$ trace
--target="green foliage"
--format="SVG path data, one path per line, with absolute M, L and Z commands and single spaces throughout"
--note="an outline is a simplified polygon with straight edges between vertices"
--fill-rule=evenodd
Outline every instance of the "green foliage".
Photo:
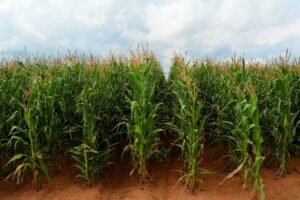
M 41 61 L 34 63 L 17 61 L 15 65 L 1 68 L 0 75 L 0 86 L 1 94 L 0 106 L 2 110 L 0 119 L 1 167 L 8 163 L 17 169 L 8 176 L 17 179 L 17 183 L 21 182 L 26 171 L 31 169 L 36 183 L 40 187 L 44 178 L 49 178 L 47 169 L 55 159 L 56 155 L 71 151 L 76 158 L 77 166 L 82 164 L 78 161 L 83 161 L 85 156 L 89 157 L 87 182 L 91 184 L 95 175 L 101 175 L 104 167 L 107 163 L 114 143 L 118 141 L 115 137 L 120 130 L 113 130 L 126 113 L 126 103 L 123 99 L 127 90 L 128 83 L 127 62 L 124 58 L 111 56 L 108 61 L 87 61 L 79 57 L 66 58 L 45 63 Z M 11 172 L 7 166 L 5 174 Z
M 40 133 L 37 129 L 38 122 L 39 118 L 35 116 L 32 108 L 24 105 L 24 119 L 26 124 L 26 128 L 24 129 L 16 126 L 12 127 L 12 129 L 9 135 L 9 139 L 6 144 L 9 147 L 13 145 L 16 153 L 9 160 L 6 165 L 19 161 L 15 169 L 7 178 L 16 178 L 18 184 L 22 182 L 25 174 L 27 170 L 31 170 L 33 177 L 33 181 L 36 186 L 37 191 L 41 188 L 42 181 L 44 177 L 48 178 L 50 180 L 49 174 L 48 173 L 48 169 L 45 163 L 45 155 L 43 152 L 43 147 L 39 145 L 41 144 L 40 139 Z M 24 149 L 22 153 L 18 153 L 18 148 Z
M 253 184 L 254 193 L 263 199 L 263 182 L 260 175 L 260 169 L 264 162 L 276 161 L 278 165 L 278 175 L 282 175 L 288 171 L 290 155 L 300 155 L 300 69 L 298 61 L 290 62 L 287 56 L 271 63 L 247 62 L 243 59 L 234 58 L 230 61 L 215 61 L 210 59 L 187 62 L 183 57 L 175 56 L 167 82 L 160 65 L 152 53 L 140 48 L 129 57 L 112 55 L 101 59 L 95 57 L 75 54 L 62 57 L 15 58 L 0 63 L 0 156 L 1 176 L 15 179 L 18 184 L 29 174 L 39 190 L 44 180 L 50 178 L 53 165 L 58 155 L 65 155 L 66 151 L 71 154 L 82 178 L 90 185 L 93 181 L 104 173 L 105 166 L 110 163 L 110 159 L 113 149 L 126 146 L 125 150 L 131 150 L 133 166 L 132 173 L 137 170 L 143 182 L 148 176 L 147 167 L 150 159 L 160 152 L 165 161 L 171 152 L 160 148 L 162 144 L 175 143 L 181 150 L 183 159 L 185 163 L 184 176 L 180 179 L 192 188 L 201 181 L 201 175 L 208 172 L 200 166 L 205 153 L 204 146 L 209 146 L 227 151 L 225 167 L 235 170 L 230 173 L 227 178 L 239 173 L 243 176 L 245 185 Z
M 250 93 L 248 99 L 243 95 L 239 96 L 236 106 L 236 119 L 232 125 L 233 127 L 232 134 L 227 136 L 233 144 L 230 149 L 232 158 L 234 162 L 238 164 L 241 169 L 242 173 L 244 177 L 244 187 L 246 187 L 249 181 L 253 179 L 253 187 L 254 193 L 261 192 L 261 199 L 264 199 L 263 184 L 262 180 L 260 176 L 260 168 L 262 165 L 264 158 L 262 155 L 262 148 L 263 138 L 261 134 L 259 111 L 257 105 L 257 98 L 254 90 L 250 89 Z M 253 154 L 253 156 L 250 155 Z
M 300 84 L 299 80 L 293 84 L 293 74 L 289 72 L 289 69 L 283 66 L 277 70 L 279 74 L 272 80 L 270 91 L 268 94 L 268 100 L 272 107 L 270 108 L 268 113 L 271 118 L 272 124 L 272 134 L 274 138 L 274 149 L 275 157 L 279 163 L 280 166 L 278 171 L 278 175 L 282 175 L 287 171 L 288 167 L 289 149 L 293 143 L 296 133 L 296 129 L 299 125 L 300 121 L 297 122 L 297 118 L 299 114 L 299 109 L 293 112 L 292 107 L 292 100 L 294 88 L 299 84 Z
M 156 120 L 157 116 L 157 112 L 162 103 L 155 103 L 155 92 L 156 82 L 154 74 L 153 75 L 156 66 L 152 66 L 146 59 L 146 62 L 141 64 L 138 68 L 132 68 L 130 74 L 129 74 L 131 86 L 132 87 L 126 99 L 130 104 L 131 113 L 130 118 L 126 124 L 128 129 L 128 134 L 130 143 L 126 146 L 125 150 L 131 150 L 132 154 L 133 170 L 132 168 L 131 174 L 137 169 L 142 181 L 145 181 L 148 175 L 147 164 L 147 160 L 152 156 L 158 152 L 159 133 L 163 130 L 157 127 Z
M 84 73 L 85 85 L 81 93 L 77 98 L 77 111 L 82 115 L 82 135 L 80 138 L 80 144 L 71 149 L 72 156 L 76 162 L 76 167 L 81 171 L 79 176 L 85 179 L 88 185 L 91 185 L 95 177 L 102 175 L 104 167 L 108 162 L 113 146 L 110 142 L 113 142 L 113 128 L 120 122 L 121 118 L 120 109 L 125 106 L 122 100 L 125 95 L 127 84 L 127 75 L 126 68 L 117 63 L 113 63 L 115 64 L 106 69 L 106 67 L 92 67 L 91 69 L 87 69 Z
M 173 63 L 171 71 L 172 85 L 173 95 L 173 110 L 174 116 L 173 121 L 170 125 L 174 131 L 178 134 L 178 138 L 176 142 L 177 146 L 181 149 L 184 160 L 187 166 L 185 167 L 187 168 L 183 176 L 179 180 L 179 182 L 183 181 L 188 188 L 194 189 L 197 183 L 202 181 L 198 177 L 203 174 L 208 173 L 208 171 L 200 167 L 199 166 L 204 148 L 204 129 L 205 117 L 201 116 L 202 112 L 203 104 L 198 99 L 198 89 L 196 85 L 190 77 L 188 69 L 184 61 L 181 57 L 175 57 Z

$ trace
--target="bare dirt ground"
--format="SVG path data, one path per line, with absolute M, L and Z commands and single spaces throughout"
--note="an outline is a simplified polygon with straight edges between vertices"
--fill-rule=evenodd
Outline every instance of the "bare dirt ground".
M 203 185 L 193 193 L 186 190 L 184 185 L 176 184 L 177 180 L 180 176 L 177 170 L 181 169 L 182 164 L 175 160 L 168 163 L 156 163 L 149 167 L 150 174 L 153 179 L 152 182 L 145 184 L 139 184 L 139 178 L 136 176 L 129 177 L 130 167 L 127 160 L 122 160 L 109 167 L 106 171 L 104 177 L 90 188 L 83 186 L 75 176 L 77 172 L 71 167 L 72 163 L 68 162 L 58 174 L 52 177 L 51 181 L 45 184 L 42 190 L 36 192 L 32 187 L 31 183 L 27 182 L 18 187 L 12 184 L 5 183 L 0 186 L 0 199 L 5 200 L 104 200 L 197 200 L 249 200 L 253 198 L 251 189 L 242 189 L 242 179 L 237 176 L 228 180 L 220 186 L 217 185 L 226 175 L 223 170 L 224 166 L 224 162 L 212 154 L 203 160 L 202 166 L 211 171 L 213 173 L 203 176 Z M 264 180 L 266 199 L 279 200 L 300 200 L 300 158 L 293 158 L 291 164 L 290 173 L 282 177 L 276 177 L 276 168 L 272 167 L 263 167 L 262 172 L 262 176 Z

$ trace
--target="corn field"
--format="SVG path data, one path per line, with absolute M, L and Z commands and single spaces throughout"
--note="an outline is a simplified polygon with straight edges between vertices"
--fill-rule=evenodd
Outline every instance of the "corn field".
M 172 64 L 168 77 L 165 76 L 160 64 L 153 53 L 147 50 L 133 51 L 130 56 L 110 55 L 105 58 L 74 54 L 63 57 L 39 57 L 28 59 L 15 57 L 9 60 L 2 59 L 0 69 L 0 176 L 3 181 L 15 181 L 18 185 L 26 178 L 32 180 L 37 190 L 41 189 L 43 184 L 51 180 L 51 171 L 58 155 L 71 157 L 80 179 L 90 186 L 105 173 L 105 168 L 109 165 L 113 165 L 112 154 L 117 149 L 122 149 L 121 158 L 126 155 L 130 155 L 131 175 L 136 173 L 144 183 L 149 179 L 149 164 L 158 160 L 162 153 L 163 144 L 168 143 L 171 149 L 177 149 L 181 152 L 178 156 L 182 162 L 182 169 L 173 169 L 180 170 L 181 178 L 177 181 L 185 183 L 186 187 L 192 190 L 201 186 L 203 174 L 213 173 L 203 167 L 201 162 L 207 146 L 226 152 L 225 167 L 228 173 L 220 184 L 235 175 L 243 178 L 243 188 L 252 187 L 254 196 L 264 200 L 264 183 L 259 171 L 265 163 L 275 163 L 278 177 L 288 173 L 290 156 L 299 156 L 300 134 L 300 65 L 298 61 L 290 61 L 289 55 L 265 64 L 258 62 L 247 62 L 242 58 L 233 58 L 229 61 L 218 61 L 207 59 L 199 61 L 195 60 L 189 62 L 185 57 L 176 55 L 172 58 Z

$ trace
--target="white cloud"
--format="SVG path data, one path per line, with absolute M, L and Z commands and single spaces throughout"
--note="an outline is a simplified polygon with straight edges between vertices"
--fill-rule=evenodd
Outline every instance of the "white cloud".
M 256 36 L 256 40 L 258 44 L 263 45 L 267 44 L 274 45 L 275 45 L 280 42 L 288 39 L 291 37 L 297 36 L 300 37 L 300 19 L 298 19 L 296 20 L 290 24 L 280 24 L 276 26 L 267 28 L 265 29 Z
M 216 57 L 231 56 L 234 52 L 260 58 L 276 55 L 288 48 L 296 53 L 300 51 L 300 12 L 300 2 L 293 0 L 225 0 L 166 0 L 162 1 L 156 0 L 112 0 L 108 1 L 102 0 L 47 0 L 43 1 L 33 0 L 20 0 L 16 1 L 0 0 L 0 50 L 4 52 L 21 52 L 25 45 L 28 50 L 34 52 L 38 51 L 42 53 L 64 52 L 68 50 L 89 51 L 106 54 L 109 49 L 126 51 L 131 48 L 135 48 L 139 43 L 148 44 L 150 49 L 153 49 L 167 70 L 170 59 L 174 51 L 186 52 L 193 57 L 201 57 L 206 55 Z
M 77 21 L 82 23 L 86 25 L 91 27 L 94 26 L 100 26 L 104 24 L 106 20 L 104 15 L 103 13 L 99 13 L 101 14 L 97 16 L 90 16 L 86 14 L 88 13 L 81 13 L 83 14 L 79 13 L 81 14 L 75 14 L 75 17 Z

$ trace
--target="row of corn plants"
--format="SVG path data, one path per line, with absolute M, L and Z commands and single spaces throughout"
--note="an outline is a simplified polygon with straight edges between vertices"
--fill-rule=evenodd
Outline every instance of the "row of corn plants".
M 282 175 L 288 171 L 288 163 L 290 154 L 297 154 L 297 148 L 299 148 L 299 141 L 295 138 L 299 137 L 299 110 L 299 70 L 299 64 L 295 62 L 280 61 L 269 64 L 253 63 L 246 65 L 244 59 L 238 59 L 234 58 L 230 61 L 222 62 L 216 62 L 212 60 L 206 60 L 203 62 L 195 62 L 191 65 L 192 77 L 198 81 L 198 87 L 200 88 L 199 99 L 203 101 L 204 105 L 204 113 L 208 115 L 206 133 L 206 138 L 214 144 L 222 144 L 222 150 L 227 149 L 228 155 L 228 165 L 233 165 L 234 169 L 224 180 L 231 177 L 237 173 L 241 173 L 244 178 L 244 187 L 251 181 L 256 195 L 260 193 L 261 199 L 264 199 L 263 187 L 263 182 L 259 172 L 264 160 L 271 162 L 276 162 L 278 167 L 278 175 Z
M 125 147 L 124 151 L 130 150 L 132 157 L 132 168 L 131 175 L 136 169 L 140 177 L 140 181 L 143 182 L 149 178 L 147 164 L 150 158 L 158 154 L 159 136 L 163 129 L 161 129 L 158 120 L 158 111 L 160 111 L 163 103 L 160 99 L 159 88 L 160 84 L 164 84 L 164 76 L 159 64 L 151 53 L 143 53 L 132 56 L 131 63 L 132 63 L 132 67 L 129 73 L 130 90 L 126 96 L 126 100 L 130 105 L 130 117 L 126 120 L 126 124 L 128 132 L 128 136 L 129 144 Z
M 0 71 L 0 153 L 1 175 L 6 180 L 16 180 L 18 184 L 30 176 L 39 190 L 45 180 L 50 180 L 57 156 L 71 155 L 80 176 L 89 186 L 104 173 L 105 166 L 112 163 L 111 153 L 116 149 L 123 149 L 123 154 L 131 153 L 132 170 L 130 174 L 137 172 L 142 183 L 149 179 L 149 169 L 158 157 L 163 154 L 163 148 L 179 147 L 184 165 L 179 182 L 184 182 L 189 189 L 194 189 L 201 181 L 201 176 L 210 172 L 201 166 L 201 162 L 205 155 L 205 146 L 209 145 L 226 152 L 226 169 L 231 171 L 224 180 L 240 173 L 244 180 L 244 186 L 253 185 L 253 192 L 264 200 L 263 185 L 260 169 L 264 162 L 275 163 L 278 168 L 278 176 L 288 172 L 290 155 L 299 155 L 300 137 L 299 133 L 300 107 L 300 77 L 299 62 L 281 58 L 273 63 L 264 64 L 257 62 L 246 63 L 243 58 L 219 62 L 209 59 L 189 62 L 182 56 L 174 56 L 168 78 L 166 78 L 160 65 L 153 53 L 146 50 L 139 50 L 128 56 L 111 55 L 105 58 L 74 54 L 63 57 L 41 57 L 26 59 L 17 58 L 2 61 Z
M 54 156 L 61 151 L 68 135 L 72 131 L 69 123 L 66 123 L 67 118 L 62 118 L 59 116 L 66 116 L 73 113 L 68 113 L 64 105 L 68 103 L 64 97 L 66 91 L 61 88 L 62 80 L 63 77 L 58 77 L 62 69 L 49 70 L 49 67 L 42 64 L 30 64 L 26 65 L 19 61 L 16 66 L 11 68 L 7 67 L 2 69 L 3 74 L 2 78 L 7 78 L 6 75 L 11 75 L 13 79 L 3 79 L 2 89 L 7 90 L 10 86 L 12 93 L 3 93 L 7 95 L 2 100 L 2 104 L 5 108 L 3 114 L 9 118 L 2 120 L 2 127 L 1 132 L 3 136 L 1 139 L 1 146 L 4 152 L 2 159 L 8 161 L 5 166 L 15 168 L 8 178 L 13 177 L 19 184 L 23 179 L 28 170 L 32 173 L 34 183 L 39 189 L 44 178 L 50 179 L 48 171 L 47 163 L 51 161 Z M 67 82 L 67 84 L 72 84 L 72 82 Z
M 183 57 L 178 56 L 173 59 L 173 63 L 170 74 L 170 82 L 173 95 L 173 103 L 172 107 L 174 115 L 172 123 L 169 124 L 174 131 L 178 134 L 178 138 L 174 143 L 181 149 L 183 160 L 186 165 L 183 174 L 184 174 L 179 180 L 179 182 L 184 182 L 189 189 L 193 190 L 197 184 L 202 182 L 199 178 L 202 174 L 208 173 L 208 171 L 199 166 L 203 156 L 204 146 L 204 125 L 206 117 L 202 113 L 203 104 L 201 100 L 198 99 L 198 90 L 197 85 L 192 79 L 186 62 Z
M 108 163 L 113 147 L 116 142 L 115 137 L 118 133 L 114 128 L 121 121 L 123 112 L 125 112 L 125 103 L 123 99 L 128 87 L 128 66 L 125 64 L 113 58 L 107 63 L 101 63 L 98 65 L 93 65 L 86 69 L 83 74 L 84 84 L 83 88 L 77 98 L 77 103 L 76 108 L 82 120 L 79 124 L 81 133 L 76 139 L 79 144 L 70 150 L 71 153 L 76 162 L 76 166 L 80 172 L 78 176 L 84 179 L 88 185 L 92 184 L 94 179 L 102 175 L 103 169 Z

